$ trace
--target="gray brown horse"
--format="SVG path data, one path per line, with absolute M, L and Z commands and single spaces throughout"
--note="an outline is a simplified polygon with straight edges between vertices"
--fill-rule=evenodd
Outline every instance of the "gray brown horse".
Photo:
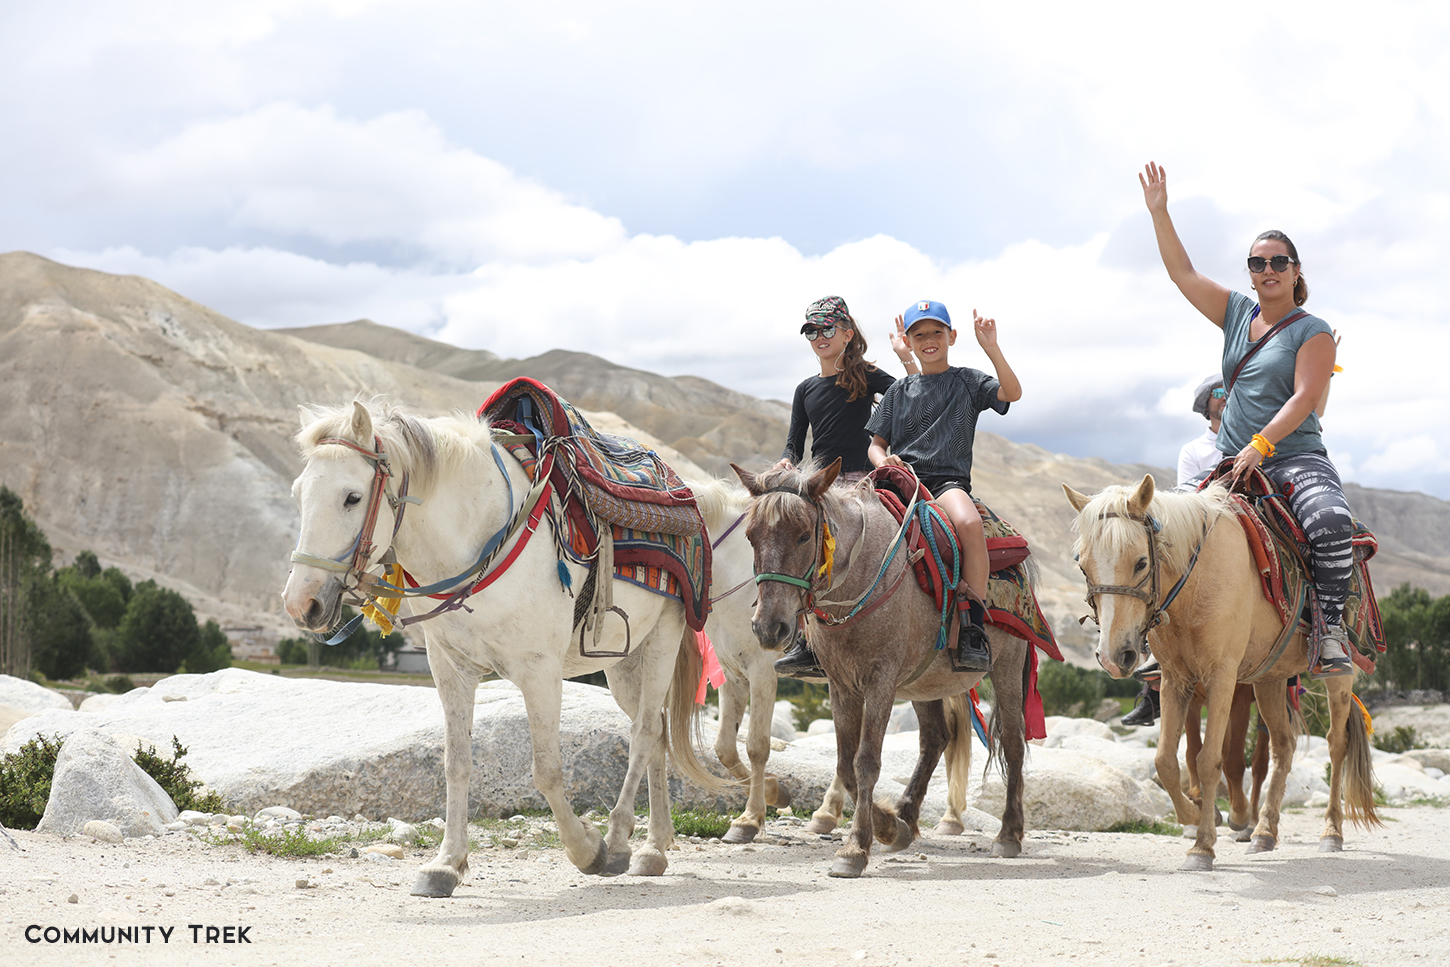
M 838 750 L 837 772 L 855 806 L 851 828 L 829 871 L 832 876 L 858 877 L 867 865 L 873 835 L 892 850 L 906 848 L 919 834 L 920 805 L 950 733 L 943 700 L 966 692 L 984 676 L 953 671 L 945 649 L 936 649 L 942 616 L 930 597 L 916 589 L 907 548 L 892 549 L 901 527 L 867 481 L 850 488 L 832 488 L 840 461 L 823 469 L 773 470 L 757 475 L 733 468 L 753 497 L 746 532 L 753 549 L 759 597 L 752 625 L 763 646 L 775 649 L 795 635 L 800 615 L 806 612 L 811 643 L 829 679 Z M 1007 803 L 993 855 L 1017 856 L 1023 839 L 1022 768 L 1026 742 L 1023 698 L 1030 672 L 1025 641 L 991 630 L 995 697 L 992 724 L 994 751 L 1006 765 Z M 882 744 L 893 703 L 898 697 L 912 701 L 920 724 L 919 758 L 903 795 L 894 808 L 874 802 Z

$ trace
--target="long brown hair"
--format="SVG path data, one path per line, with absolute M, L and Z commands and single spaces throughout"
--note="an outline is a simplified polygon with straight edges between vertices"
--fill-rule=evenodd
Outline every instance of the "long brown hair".
M 848 316 L 851 320 L 850 328 L 852 336 L 836 363 L 839 374 L 835 384 L 848 392 L 848 402 L 853 402 L 869 392 L 867 380 L 867 373 L 875 369 L 875 365 L 864 359 L 864 355 L 867 350 L 867 344 L 864 336 L 855 324 L 854 318 Z
M 1268 230 L 1257 236 L 1255 242 L 1266 240 L 1276 240 L 1282 242 L 1287 249 L 1290 257 L 1299 269 L 1293 291 L 1293 298 L 1295 306 L 1302 306 L 1307 300 L 1309 292 L 1307 284 L 1295 245 L 1282 230 Z

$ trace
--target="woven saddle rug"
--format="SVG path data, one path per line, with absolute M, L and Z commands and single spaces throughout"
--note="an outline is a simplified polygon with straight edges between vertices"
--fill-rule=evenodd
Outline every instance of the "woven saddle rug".
M 983 521 L 989 555 L 990 572 L 986 600 L 988 622 L 1029 642 L 1057 661 L 1064 661 L 1030 584 L 1026 560 L 1030 554 L 1026 539 L 978 499 L 973 500 Z M 956 595 L 950 580 L 953 556 L 958 553 L 954 532 L 927 489 L 909 472 L 897 467 L 881 467 L 871 473 L 878 497 L 899 523 L 904 519 L 906 504 L 901 495 L 916 486 L 919 507 L 925 501 L 936 524 L 936 546 L 947 574 L 942 573 L 918 518 L 912 522 L 907 535 L 908 548 L 916 559 L 913 566 L 920 589 L 930 595 L 939 610 L 943 604 L 943 594 Z
M 692 491 L 656 453 L 630 438 L 596 432 L 578 410 L 539 381 L 521 377 L 502 386 L 478 410 L 479 418 L 498 430 L 534 438 L 532 445 L 514 443 L 507 446 L 533 478 L 539 456 L 549 451 L 556 456 L 552 471 L 557 503 L 550 512 L 560 553 L 592 568 L 602 527 L 610 526 L 614 576 L 684 602 L 688 627 L 701 631 L 709 612 L 711 544 Z M 579 612 L 585 603 L 581 592 Z
M 1264 598 L 1274 605 L 1283 621 L 1297 620 L 1297 631 L 1310 639 L 1310 664 L 1317 663 L 1324 624 L 1312 587 L 1309 544 L 1301 526 L 1292 511 L 1288 498 L 1257 468 L 1245 477 L 1230 496 L 1239 523 L 1243 528 L 1259 574 Z M 1355 649 L 1351 656 L 1357 666 L 1370 675 L 1375 671 L 1374 655 L 1386 651 L 1386 639 L 1367 564 L 1378 550 L 1377 539 L 1357 518 L 1352 539 L 1354 558 L 1349 591 L 1341 620 Z M 1199 488 L 1225 474 L 1226 461 Z

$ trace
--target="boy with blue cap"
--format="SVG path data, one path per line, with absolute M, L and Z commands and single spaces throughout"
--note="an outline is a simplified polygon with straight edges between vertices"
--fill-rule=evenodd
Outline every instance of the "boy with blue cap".
M 995 377 L 973 368 L 949 366 L 948 351 L 958 337 L 946 308 L 940 303 L 923 299 L 904 312 L 905 340 L 921 366 L 921 373 L 896 381 L 886 392 L 866 426 L 873 438 L 867 454 L 874 466 L 910 466 L 952 522 L 962 554 L 963 578 L 956 591 L 960 626 L 953 667 L 964 672 L 990 671 L 983 601 L 990 571 L 982 522 L 971 496 L 970 472 L 977 415 L 989 409 L 1005 415 L 1011 403 L 1021 398 L 1021 385 L 998 346 L 995 320 L 974 315 L 974 336 L 994 366 Z

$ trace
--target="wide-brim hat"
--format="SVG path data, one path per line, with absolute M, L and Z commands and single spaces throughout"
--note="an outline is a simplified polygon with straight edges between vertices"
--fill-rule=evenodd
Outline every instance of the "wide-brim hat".
M 1206 418 L 1210 418 L 1208 410 L 1210 397 L 1213 390 L 1224 385 L 1224 380 L 1221 374 L 1215 374 L 1206 378 L 1196 389 L 1194 394 L 1193 411 Z

